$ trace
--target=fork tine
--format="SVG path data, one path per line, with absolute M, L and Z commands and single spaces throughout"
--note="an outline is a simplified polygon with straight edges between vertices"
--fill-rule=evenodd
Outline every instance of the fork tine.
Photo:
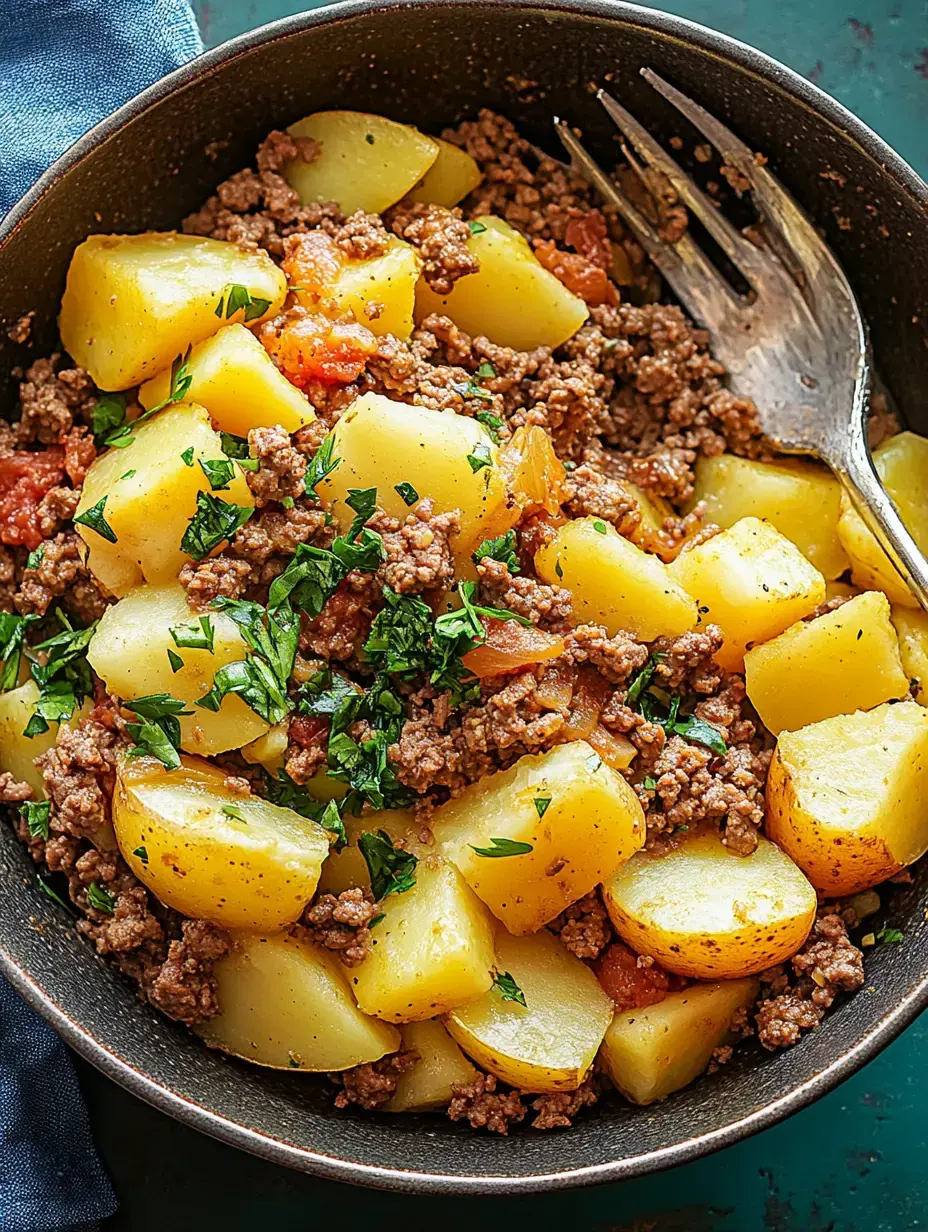
M 759 283 L 765 263 L 765 256 L 739 232 L 684 172 L 675 161 L 626 108 L 601 88 L 596 96 L 609 115 L 644 160 L 666 179 L 681 200 L 703 224 L 731 260 L 752 283 Z
M 674 246 L 665 243 L 649 220 L 634 206 L 583 147 L 566 122 L 554 117 L 555 129 L 579 173 L 592 184 L 606 201 L 615 206 L 634 235 L 692 316 L 709 327 L 718 327 L 736 299 L 733 291 L 707 259 L 689 235 L 685 234 Z

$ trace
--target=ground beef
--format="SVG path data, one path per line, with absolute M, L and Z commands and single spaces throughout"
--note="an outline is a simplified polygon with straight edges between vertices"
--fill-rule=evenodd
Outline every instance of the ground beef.
M 329 546 L 335 532 L 327 526 L 325 511 L 320 508 L 313 508 L 304 501 L 299 501 L 291 508 L 267 507 L 237 531 L 226 551 L 226 556 L 246 562 L 252 569 L 246 579 L 249 596 L 261 600 L 266 599 L 266 593 L 261 593 L 282 571 L 300 544 L 312 542 L 319 546 Z
M 101 617 L 107 605 L 107 601 L 84 562 L 84 545 L 74 532 L 58 533 L 55 538 L 44 542 L 40 547 L 40 559 L 34 568 L 27 568 L 23 572 L 18 593 L 14 596 L 13 603 L 21 614 L 45 615 L 54 600 L 61 600 L 62 606 L 84 626 Z
M 317 618 L 304 622 L 300 637 L 300 648 L 302 652 L 319 658 L 346 663 L 357 658 L 369 633 L 374 614 L 374 602 L 379 593 L 379 586 L 371 575 L 352 570 L 340 584 Z
M 24 782 L 17 781 L 11 773 L 7 771 L 0 773 L 0 803 L 15 803 L 31 799 L 34 793 L 32 787 Z
M 246 560 L 221 555 L 196 562 L 188 562 L 181 569 L 179 579 L 185 589 L 188 605 L 197 610 L 206 610 L 215 598 L 239 598 L 248 584 L 253 570 L 252 565 Z
M 76 512 L 80 498 L 80 492 L 69 487 L 57 486 L 45 493 L 38 506 L 37 513 L 38 532 L 47 540 L 57 534 L 61 527 L 70 521 Z
M 517 1124 L 525 1118 L 526 1111 L 518 1092 L 497 1090 L 498 1083 L 495 1075 L 479 1073 L 469 1084 L 457 1084 L 452 1087 L 453 1095 L 447 1110 L 448 1117 L 453 1121 L 466 1119 L 473 1129 L 484 1128 L 504 1136 L 508 1135 L 510 1125 Z
M 380 216 L 359 210 L 342 222 L 331 219 L 323 219 L 321 225 L 334 241 L 336 245 L 349 259 L 358 260 L 373 259 L 384 255 L 388 249 L 390 237 Z
M 285 771 L 299 785 L 305 784 L 311 779 L 326 765 L 329 734 L 329 722 L 318 717 L 295 715 L 291 717 L 288 731 L 289 741 L 285 758 Z
M 376 572 L 380 581 L 398 593 L 408 594 L 450 587 L 454 580 L 454 561 L 450 542 L 460 529 L 460 516 L 457 510 L 436 515 L 433 501 L 426 497 L 402 523 L 379 512 L 367 523 L 372 530 L 382 535 L 386 559 Z
M 80 367 L 58 369 L 60 354 L 54 354 L 50 358 L 36 360 L 26 371 L 24 380 L 20 385 L 21 418 L 15 429 L 18 441 L 24 443 L 38 441 L 46 445 L 61 443 L 73 427 L 75 421 L 88 415 L 95 403 L 95 389 L 89 374 Z
M 366 1109 L 375 1109 L 387 1102 L 396 1091 L 397 1079 L 414 1066 L 418 1059 L 416 1053 L 395 1053 L 372 1063 L 366 1063 L 343 1072 L 329 1074 L 330 1079 L 342 1087 L 335 1099 L 335 1106 L 341 1109 L 355 1103 Z
M 289 434 L 282 427 L 258 427 L 250 430 L 248 435 L 250 456 L 260 461 L 259 470 L 246 472 L 246 480 L 259 508 L 273 501 L 280 502 L 288 498 L 292 500 L 305 495 L 304 478 L 306 467 L 306 458 L 293 445 Z
M 715 656 L 724 644 L 724 637 L 718 625 L 710 624 L 700 629 L 687 632 L 675 638 L 657 638 L 652 647 L 656 668 L 653 681 L 671 693 L 678 692 L 685 687 L 688 691 L 699 694 L 713 694 L 719 689 L 722 679 L 722 671 L 715 662 Z
M 303 919 L 313 942 L 337 953 L 346 966 L 353 967 L 361 963 L 371 950 L 370 922 L 378 912 L 372 893 L 361 888 L 352 888 L 338 894 L 321 894 L 305 912 Z
M 593 890 L 570 906 L 546 926 L 558 936 L 567 948 L 580 959 L 596 959 L 612 938 L 612 929 L 598 890 Z
M 534 577 L 511 573 L 507 565 L 488 556 L 483 558 L 477 565 L 477 572 L 483 594 L 490 603 L 524 617 L 543 630 L 561 632 L 565 630 L 572 614 L 572 597 L 569 591 L 560 587 L 544 584 Z
M 7 611 L 12 611 L 14 607 L 14 598 L 17 588 L 16 581 L 18 573 L 17 561 L 10 549 L 0 544 L 0 610 Z
M 641 523 L 641 515 L 638 503 L 625 485 L 610 477 L 594 466 L 584 462 L 568 475 L 569 498 L 564 510 L 573 518 L 597 517 L 612 524 L 624 536 L 632 536 Z
M 459 210 L 448 209 L 438 205 L 418 203 L 402 203 L 389 213 L 389 221 L 395 234 L 409 243 L 417 250 L 423 261 L 423 277 L 435 293 L 443 296 L 449 294 L 457 280 L 479 270 L 479 261 L 467 246 L 472 234 L 467 224 L 463 221 Z
M 232 947 L 232 939 L 228 932 L 214 924 L 201 920 L 184 920 L 181 926 L 182 938 L 170 942 L 165 960 L 145 991 L 149 1001 L 166 1015 L 189 1026 L 208 1020 L 220 1011 L 214 970 L 215 964 L 229 953 Z
M 84 837 L 93 841 L 110 819 L 110 802 L 115 782 L 116 759 L 123 738 L 94 719 L 84 719 L 75 728 L 59 727 L 56 745 L 36 759 L 42 773 L 46 796 L 52 803 L 55 828 L 76 837 Z
M 532 1123 L 533 1127 L 537 1129 L 570 1128 L 575 1117 L 583 1108 L 592 1106 L 598 1101 L 601 1091 L 600 1079 L 594 1074 L 590 1074 L 576 1090 L 567 1092 L 547 1093 L 536 1097 L 532 1102 L 532 1108 L 537 1114 Z
M 7 337 L 13 342 L 20 345 L 24 345 L 30 341 L 32 327 L 35 311 L 33 310 L 22 316 L 7 329 Z
M 621 631 L 611 638 L 601 626 L 591 625 L 580 625 L 566 635 L 566 660 L 575 664 L 587 663 L 594 667 L 605 679 L 616 685 L 624 683 L 646 663 L 649 657 L 649 649 L 632 635 Z

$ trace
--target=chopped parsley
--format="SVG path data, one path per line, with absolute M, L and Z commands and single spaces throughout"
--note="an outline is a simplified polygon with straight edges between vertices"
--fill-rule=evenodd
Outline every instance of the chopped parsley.
M 293 509 L 295 506 L 295 501 L 293 497 L 289 495 L 284 495 L 280 501 L 282 507 L 287 510 Z
M 34 571 L 38 568 L 45 554 L 45 543 L 41 543 L 39 547 L 29 553 L 26 559 L 26 569 Z
M 334 434 L 330 433 L 322 443 L 311 460 L 305 473 L 304 484 L 307 496 L 316 497 L 315 489 L 319 483 L 335 470 L 342 459 L 333 456 L 335 443 Z
M 28 739 L 48 731 L 50 723 L 70 719 L 81 702 L 93 692 L 92 676 L 86 658 L 86 650 L 97 626 L 95 622 L 83 629 L 74 629 L 59 608 L 56 615 L 63 631 L 33 647 L 35 652 L 44 652 L 44 666 L 36 659 L 30 664 L 32 676 L 39 688 L 39 697 L 23 733 Z
M 274 610 L 289 599 L 292 605 L 312 619 L 319 615 L 328 599 L 333 595 L 348 571 L 341 561 L 331 551 L 305 544 L 299 544 L 287 567 L 272 583 L 269 592 L 269 610 Z
M 563 569 L 559 560 L 555 560 L 555 572 L 557 577 L 562 580 L 563 578 Z
M 174 403 L 182 402 L 188 393 L 193 381 L 188 362 L 191 348 L 189 346 L 186 352 L 178 355 L 172 363 L 170 379 L 170 391 L 167 397 L 161 402 L 150 408 L 136 419 L 128 428 L 130 432 L 141 423 L 161 410 Z
M 643 692 L 649 688 L 658 665 L 662 656 L 653 653 L 638 673 L 632 678 L 626 694 L 625 703 L 630 709 L 635 709 Z
M 503 424 L 502 418 L 487 410 L 482 410 L 475 415 L 476 420 L 483 427 L 490 437 L 494 444 L 500 444 L 499 430 Z
M 419 500 L 419 495 L 413 485 L 407 482 L 402 482 L 395 485 L 394 489 L 400 496 L 407 507 L 411 506 Z
M 875 933 L 876 940 L 883 944 L 897 944 L 902 942 L 904 938 L 904 933 L 896 927 L 883 927 Z
M 248 323 L 264 315 L 270 306 L 271 300 L 252 295 L 248 288 L 241 284 L 231 283 L 224 287 L 215 310 L 215 316 L 228 320 L 240 310 L 244 309 L 244 322 Z
M 493 401 L 493 395 L 490 391 L 483 388 L 472 378 L 465 382 L 454 382 L 451 387 L 465 399 L 477 399 L 483 401 Z
M 64 908 L 70 910 L 69 904 L 61 897 L 45 879 L 40 876 L 37 879 L 40 887 L 45 894 L 54 902 Z
M 476 374 L 477 378 L 481 380 L 496 377 L 496 371 L 492 363 L 484 359 L 478 366 Z
M 725 756 L 728 749 L 720 729 L 692 715 L 680 715 L 681 697 L 675 694 L 670 698 L 669 709 L 665 709 L 661 700 L 654 692 L 650 690 L 641 694 L 639 699 L 641 712 L 648 721 L 659 723 L 668 734 L 675 734 L 690 742 L 705 746 L 718 756 Z
M 533 844 L 514 840 L 508 838 L 490 837 L 491 847 L 479 847 L 469 844 L 471 848 L 477 855 L 488 858 L 503 858 L 531 853 L 534 849 Z M 544 803 L 545 810 L 550 801 L 550 796 Z M 539 817 L 543 816 L 543 809 L 539 809 Z M 535 804 L 537 810 L 539 802 L 536 798 Z
M 181 452 L 180 456 L 185 466 L 189 468 L 193 468 L 195 450 L 193 446 L 191 446 Z
M 250 457 L 247 439 L 220 431 L 220 447 L 226 457 L 234 459 L 243 471 L 256 471 L 261 467 L 258 459 Z
M 50 831 L 50 815 L 51 803 L 48 799 L 40 802 L 32 801 L 26 801 L 21 804 L 21 812 L 31 838 L 49 839 Z
M 213 609 L 225 611 L 238 626 L 250 651 L 244 660 L 224 664 L 215 674 L 212 689 L 195 703 L 198 707 L 218 712 L 223 698 L 229 693 L 240 695 L 245 703 L 271 725 L 281 722 L 293 707 L 287 689 L 298 645 L 299 619 L 288 603 L 283 602 L 272 611 L 267 611 L 256 602 L 219 597 L 211 602 Z
M 247 823 L 247 821 L 239 806 L 230 804 L 221 805 L 221 812 L 225 815 L 237 820 Z
M 377 901 L 389 895 L 407 892 L 416 884 L 414 872 L 418 862 L 413 854 L 395 846 L 391 837 L 382 829 L 375 832 L 363 832 L 358 839 L 358 845 L 367 864 L 371 882 L 371 889 Z
M 225 502 L 208 493 L 201 491 L 197 493 L 197 511 L 191 519 L 181 541 L 181 550 L 196 560 L 202 560 L 221 543 L 232 538 L 237 530 L 253 516 L 254 508 Z
M 473 473 L 477 473 L 484 468 L 491 468 L 493 464 L 489 445 L 483 442 L 480 442 L 474 446 L 473 452 L 467 455 L 467 461 Z
M 172 672 L 175 674 L 184 667 L 184 662 L 180 655 L 168 647 L 167 654 Z
M 382 911 L 373 917 L 369 922 L 368 929 L 372 929 L 385 919 L 385 914 Z
M 127 732 L 136 743 L 129 751 L 129 756 L 151 756 L 156 758 L 169 770 L 178 769 L 181 764 L 179 753 L 181 734 L 178 716 L 192 714 L 185 702 L 166 693 L 148 695 L 121 703 L 125 708 L 138 716 L 143 722 L 127 724 Z
M 147 865 L 149 861 L 147 850 L 143 845 L 133 850 L 132 854 L 136 856 L 140 860 L 143 865 Z
M 204 459 L 200 458 L 199 464 L 210 485 L 211 491 L 222 491 L 227 490 L 235 474 L 233 462 L 229 458 L 215 459 Z
M 125 394 L 108 393 L 99 397 L 91 413 L 91 423 L 95 445 L 99 449 L 109 446 L 122 448 L 129 444 L 131 428 L 126 423 L 126 408 L 127 400 Z
M 124 480 L 129 479 L 135 476 L 137 472 L 136 469 L 130 469 L 121 476 L 120 477 L 120 481 Z
M 377 489 L 373 487 L 364 489 L 349 489 L 346 502 L 355 514 L 347 534 L 336 538 L 332 546 L 332 552 L 342 564 L 346 572 L 355 569 L 370 572 L 374 571 L 386 558 L 381 535 L 366 528 L 365 524 L 373 515 L 376 507 Z
M 467 223 L 471 235 L 476 235 L 485 232 L 487 229 L 485 224 L 476 220 L 472 220 Z
M 607 534 L 606 524 L 602 520 L 597 519 L 592 522 L 594 531 L 604 536 Z
M 651 776 L 646 776 L 643 781 L 643 785 L 646 790 L 651 791 L 656 790 L 656 780 Z
M 516 1003 L 527 1008 L 527 1003 L 523 991 L 509 972 L 495 972 L 493 976 L 493 986 L 501 995 L 502 1000 Z
M 323 827 L 334 834 L 334 838 L 332 842 L 332 852 L 339 853 L 348 843 L 348 838 L 343 821 L 340 814 L 337 802 L 333 799 L 327 802 L 326 806 L 318 820 Z
M 117 536 L 106 520 L 104 514 L 105 507 L 108 497 L 104 496 L 100 501 L 80 515 L 73 518 L 73 523 L 87 526 L 110 543 L 117 543 Z
M 26 628 L 38 618 L 34 616 L 21 616 L 11 612 L 0 611 L 0 692 L 14 688 L 17 684 Z
M 196 621 L 169 627 L 169 632 L 174 644 L 179 648 L 205 649 L 213 654 L 215 633 L 211 618 L 208 614 L 200 616 Z
M 516 550 L 516 538 L 515 531 L 511 529 L 502 536 L 494 539 L 484 539 L 471 557 L 475 564 L 488 557 L 507 566 L 509 573 L 513 575 L 520 572 L 520 565 Z
M 87 891 L 87 897 L 90 907 L 105 914 L 113 914 L 116 901 L 115 896 L 106 889 L 101 887 L 95 882 L 91 882 Z
M 538 815 L 539 819 L 543 818 L 552 801 L 552 796 L 535 796 L 533 802 Z

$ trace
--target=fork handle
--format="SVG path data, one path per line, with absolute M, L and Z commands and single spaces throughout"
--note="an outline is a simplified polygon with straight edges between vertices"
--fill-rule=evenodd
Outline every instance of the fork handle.
M 895 506 L 877 474 L 863 430 L 850 432 L 848 441 L 839 458 L 829 458 L 832 468 L 847 492 L 856 510 L 891 560 L 924 610 L 928 613 L 928 562 L 918 545 L 903 523 Z

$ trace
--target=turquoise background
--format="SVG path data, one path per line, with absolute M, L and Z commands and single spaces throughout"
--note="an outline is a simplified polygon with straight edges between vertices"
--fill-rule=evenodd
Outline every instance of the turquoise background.
M 857 1076 L 811 1108 L 775 1128 L 705 1160 L 657 1176 L 602 1188 L 535 1198 L 478 1200 L 406 1198 L 319 1181 L 260 1162 L 186 1129 L 140 1103 L 81 1063 L 80 1071 L 97 1137 L 121 1200 L 121 1213 L 105 1223 L 105 1231 L 160 1232 L 251 1232 L 320 1226 L 393 1232 L 436 1223 L 445 1232 L 480 1226 L 482 1232 L 530 1226 L 533 1230 L 581 1229 L 593 1232 L 901 1232 L 928 1227 L 928 1125 L 924 1055 L 928 1040 L 928 1022 L 922 1020 Z M 928 170 L 928 4 L 918 0 L 691 0 L 658 6 L 716 28 L 759 47 L 813 79 L 858 114 L 925 175 Z M 279 0 L 193 0 L 206 41 L 210 46 L 252 27 L 308 7 Z

